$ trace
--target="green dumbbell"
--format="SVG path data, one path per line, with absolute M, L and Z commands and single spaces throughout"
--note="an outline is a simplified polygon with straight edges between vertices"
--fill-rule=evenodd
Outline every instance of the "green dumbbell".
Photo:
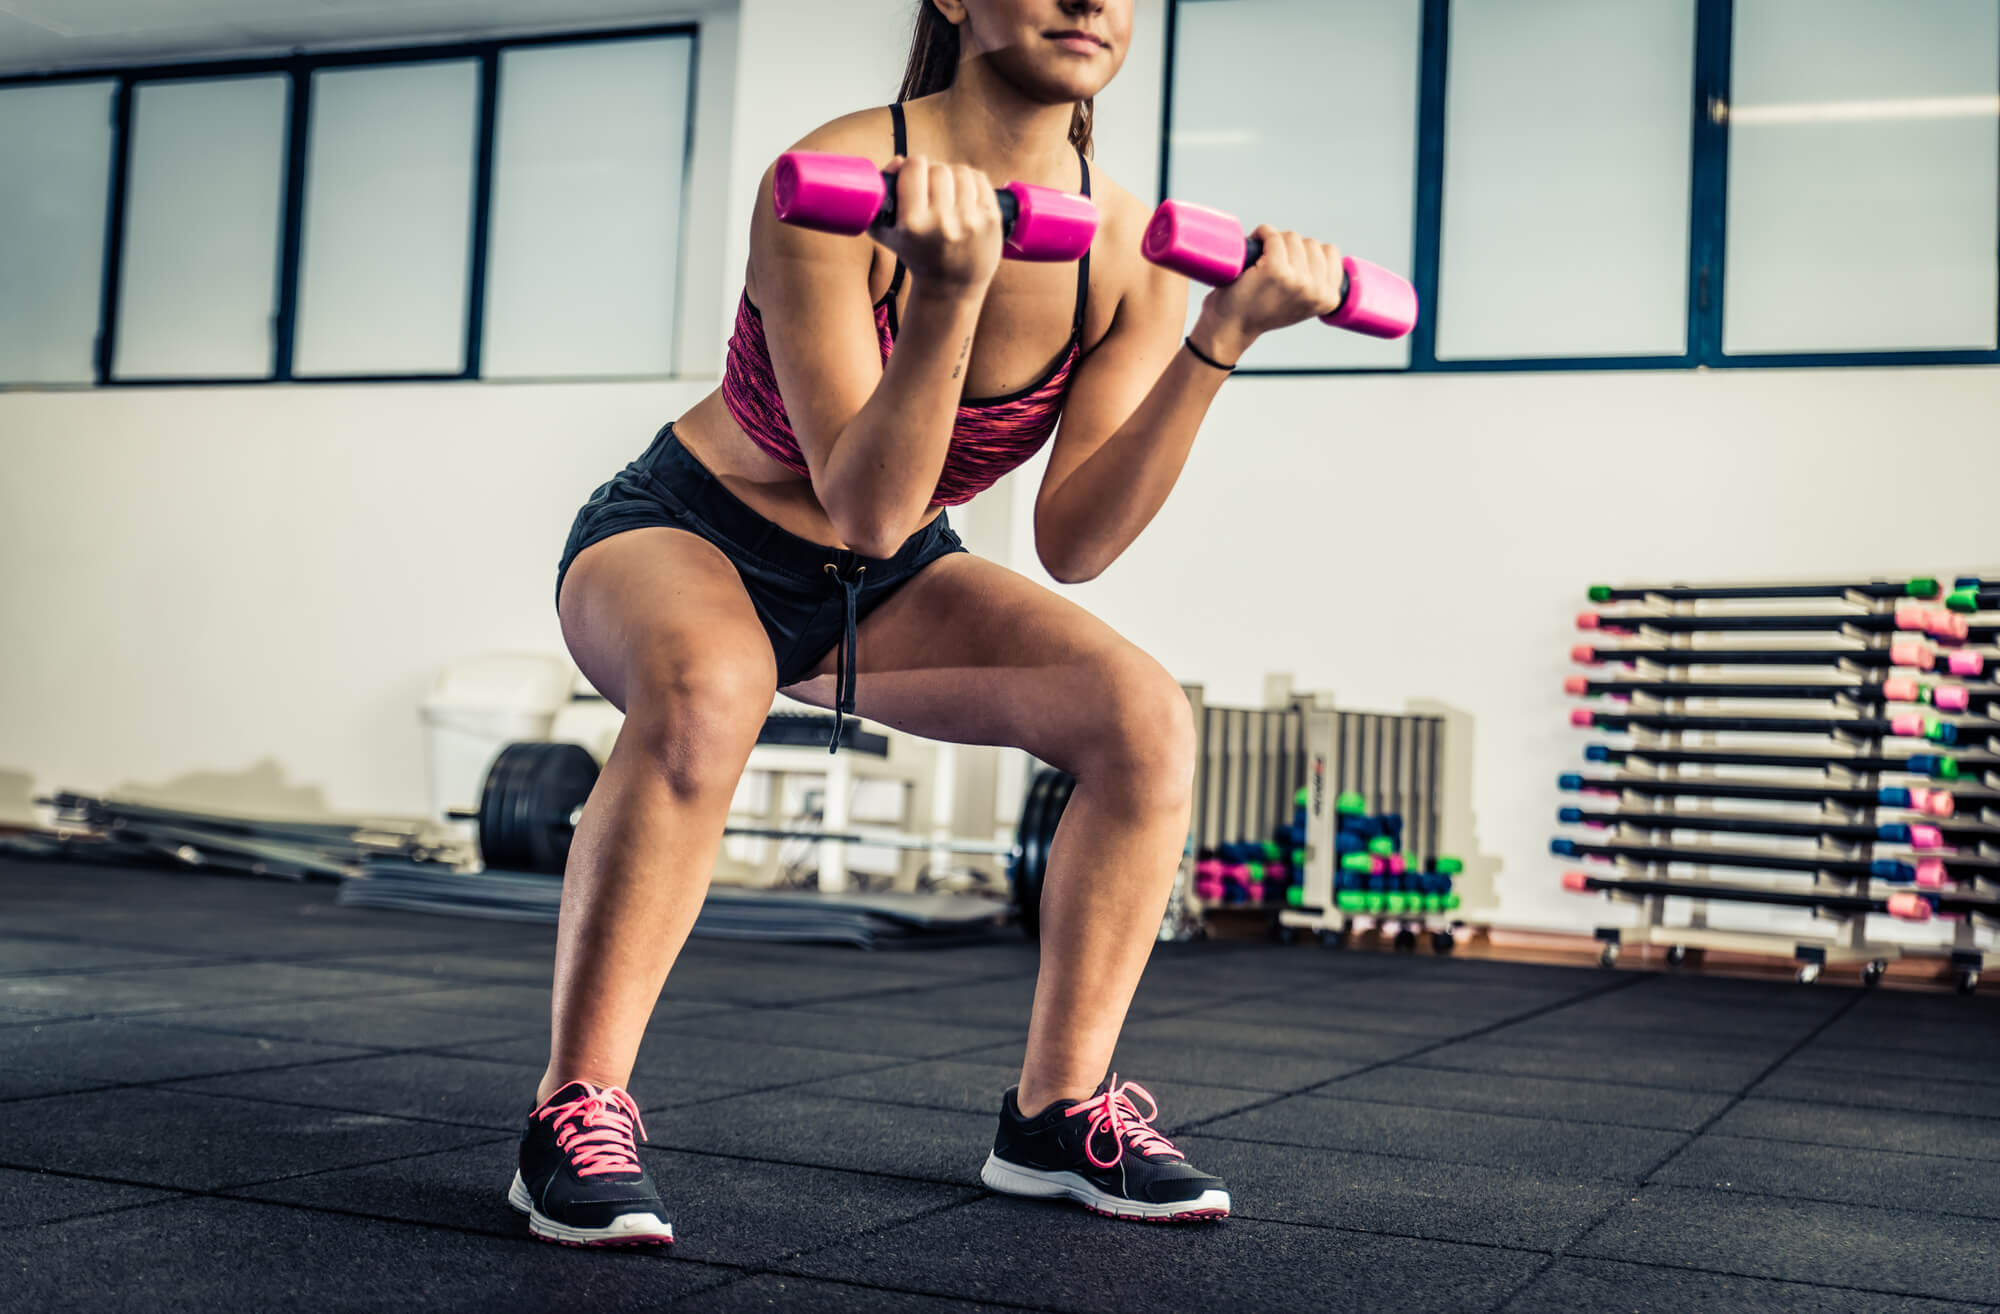
M 1354 791 L 1344 791 L 1338 795 L 1336 802 L 1336 811 L 1343 815 L 1366 815 L 1367 805 L 1364 796 Z
M 1368 847 L 1369 852 L 1386 857 L 1394 855 L 1397 851 L 1396 841 L 1386 836 L 1381 836 L 1370 840 Z
M 1463 864 L 1459 858 L 1450 856 L 1440 856 L 1435 861 L 1434 871 L 1439 874 L 1450 875 L 1460 874 L 1463 870 Z

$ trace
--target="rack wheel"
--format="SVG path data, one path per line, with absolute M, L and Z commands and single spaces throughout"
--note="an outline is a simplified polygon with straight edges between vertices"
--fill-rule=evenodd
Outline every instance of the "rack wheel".
M 1329 949 L 1342 949 L 1345 945 L 1345 932 L 1338 929 L 1326 928 L 1318 931 L 1317 936 L 1320 946 Z
M 1612 968 L 1616 966 L 1620 956 L 1620 945 L 1616 942 L 1607 942 L 1601 952 L 1599 960 L 1600 966 L 1604 968 Z
M 1407 927 L 1398 931 L 1394 940 L 1394 947 L 1397 952 L 1406 953 L 1413 953 L 1416 945 L 1416 934 Z
M 1439 955 L 1448 955 L 1452 953 L 1455 947 L 1455 937 L 1449 930 L 1434 932 L 1431 937 L 1431 941 L 1433 952 Z
M 1979 984 L 1980 974 L 1977 970 L 1967 970 L 1961 972 L 1958 977 L 1957 992 L 1962 995 L 1968 995 L 1974 992 Z
M 1880 982 L 1886 970 L 1887 964 L 1886 960 L 1874 960 L 1864 965 L 1861 974 L 1861 982 L 1864 988 L 1872 988 Z
M 1810 985 L 1817 981 L 1821 973 L 1821 965 L 1816 962 L 1808 962 L 1800 965 L 1796 974 L 1796 980 L 1801 984 Z
M 1669 967 L 1679 967 L 1685 962 L 1687 951 L 1685 946 L 1676 944 L 1669 947 L 1664 959 Z
M 1274 921 L 1272 929 L 1273 938 L 1281 945 L 1290 946 L 1297 943 L 1299 936 L 1298 928 L 1279 921 Z

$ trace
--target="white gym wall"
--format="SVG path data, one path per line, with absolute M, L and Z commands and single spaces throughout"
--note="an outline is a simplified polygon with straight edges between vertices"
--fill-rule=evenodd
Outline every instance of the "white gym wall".
M 712 386 L 739 284 L 755 182 L 773 154 L 822 119 L 892 96 L 901 70 L 910 0 L 749 0 L 702 14 L 695 151 L 682 270 L 682 379 L 674 382 L 0 390 L 0 670 L 0 819 L 29 819 L 35 792 L 143 787 L 204 805 L 412 814 L 426 806 L 419 702 L 444 664 L 493 650 L 561 651 L 551 599 L 555 559 L 576 505 L 669 419 Z M 1555 776 L 1580 767 L 1584 735 L 1563 723 L 1570 621 L 1591 581 L 1936 572 L 2000 560 L 2000 535 L 1971 515 L 1934 515 L 1941 498 L 2000 485 L 2000 368 L 1954 368 L 1244 378 L 1224 388 L 1172 502 L 1123 561 L 1073 594 L 1219 703 L 1254 703 L 1273 669 L 1358 709 L 1448 708 L 1469 796 L 1457 802 L 1448 843 L 1467 857 L 1474 901 L 1488 878 L 1506 922 L 1588 929 L 1605 908 L 1555 889 Z M 1157 193 L 1163 5 L 1139 0 L 1135 49 L 1098 109 L 1098 168 L 1147 200 Z M 1035 465 L 956 517 L 974 545 L 1039 578 L 1030 517 Z M 566 21 L 574 9 L 543 3 L 539 26 Z M 120 53 L 134 63 L 168 58 L 165 45 Z M 383 45 L 424 36 L 404 26 L 378 33 Z M 537 26 L 531 6 L 511 4 L 509 19 Z

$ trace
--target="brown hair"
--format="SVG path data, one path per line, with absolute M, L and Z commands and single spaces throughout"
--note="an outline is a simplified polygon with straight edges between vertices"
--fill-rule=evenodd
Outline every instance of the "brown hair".
M 950 86 L 955 78 L 960 55 L 958 29 L 942 16 L 931 0 L 920 0 L 914 22 L 910 55 L 903 82 L 896 99 L 900 102 L 931 95 Z M 1070 142 L 1087 157 L 1092 154 L 1092 130 L 1094 98 L 1087 98 L 1076 104 L 1069 133 Z

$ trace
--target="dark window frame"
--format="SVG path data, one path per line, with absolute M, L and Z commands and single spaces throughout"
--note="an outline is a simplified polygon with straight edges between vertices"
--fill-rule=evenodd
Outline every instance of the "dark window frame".
M 1680 354 L 1438 359 L 1433 314 L 1422 314 L 1410 338 L 1410 362 L 1404 367 L 1244 367 L 1239 374 L 1276 376 L 1550 371 L 2000 365 L 2000 349 L 1952 349 L 1726 354 L 1722 348 L 1729 139 L 1725 118 L 1713 109 L 1730 104 L 1734 0 L 1698 0 L 1691 113 L 1690 206 L 1686 349 Z M 1445 117 L 1451 0 L 1423 0 L 1419 88 L 1415 129 L 1417 137 L 1413 248 L 1407 265 L 1422 308 L 1438 305 L 1444 170 Z M 1159 191 L 1162 201 L 1169 196 L 1178 18 L 1181 5 L 1215 0 L 1168 0 L 1159 164 Z M 1996 340 L 2000 340 L 2000 298 L 1995 301 Z
M 92 81 L 114 82 L 110 164 L 93 385 L 99 387 L 231 387 L 291 383 L 316 385 L 480 381 L 481 375 L 500 57 L 505 50 L 681 37 L 689 41 L 689 79 L 682 158 L 682 234 L 685 241 L 688 172 L 692 164 L 699 76 L 700 36 L 697 22 L 682 21 L 644 26 L 280 56 L 105 67 L 0 76 L 0 88 Z M 318 70 L 436 62 L 475 59 L 479 66 L 473 194 L 468 219 L 469 247 L 463 365 L 453 372 L 299 376 L 293 371 L 313 74 Z M 133 93 L 139 83 L 208 79 L 248 75 L 282 75 L 288 79 L 285 137 L 288 152 L 280 181 L 282 190 L 276 303 L 272 319 L 273 370 L 267 377 L 121 378 L 113 374 L 120 283 L 127 226 Z M 60 386 L 0 380 L 0 391 Z M 677 360 L 658 377 L 675 377 Z M 681 279 L 676 279 L 676 299 L 684 295 Z M 674 306 L 674 321 L 679 324 L 682 307 Z

